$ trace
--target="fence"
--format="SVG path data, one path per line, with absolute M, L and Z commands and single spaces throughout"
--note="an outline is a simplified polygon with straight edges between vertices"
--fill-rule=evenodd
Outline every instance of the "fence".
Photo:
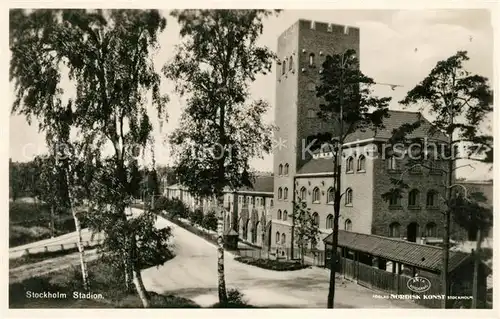
M 281 248 L 271 247 L 271 249 L 268 247 L 262 247 L 261 249 L 255 248 L 243 249 L 239 249 L 238 254 L 243 257 L 248 257 L 258 259 L 280 259 L 289 261 L 290 260 L 301 260 L 301 252 L 296 248 L 294 248 L 293 255 L 292 257 L 292 249 L 288 247 L 289 248 Z M 304 258 L 304 262 L 310 265 L 323 267 L 325 263 L 325 252 L 318 250 L 311 250 L 309 249 L 305 251 Z
M 78 246 L 77 242 L 72 242 L 70 243 L 53 244 L 47 245 L 39 246 L 22 249 L 10 251 L 9 254 L 13 256 L 10 259 L 28 256 L 39 255 L 49 253 L 53 253 L 73 250 L 78 251 Z M 101 245 L 104 240 L 100 239 L 99 240 L 85 241 L 83 243 L 84 248 L 88 249 L 97 247 Z
M 411 295 L 415 295 L 416 293 L 410 290 L 407 285 L 411 277 L 394 273 L 352 260 L 345 258 L 340 258 L 340 263 L 339 272 L 344 275 L 344 277 L 357 282 L 358 284 L 371 289 L 378 290 L 394 294 Z M 429 290 L 424 293 L 427 295 L 441 295 L 441 287 L 439 278 L 431 275 L 424 276 L 432 283 Z M 414 302 L 420 305 L 431 308 L 440 308 L 440 300 L 436 299 L 415 299 Z

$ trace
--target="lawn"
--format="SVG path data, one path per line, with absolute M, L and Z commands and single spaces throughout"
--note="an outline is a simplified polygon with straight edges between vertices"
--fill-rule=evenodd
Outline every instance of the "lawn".
M 49 226 L 50 220 L 50 208 L 47 204 L 30 202 L 14 201 L 16 202 L 9 202 L 9 247 L 13 247 L 41 240 L 50 238 L 51 234 Z M 56 211 L 55 225 L 56 231 L 55 236 L 66 234 L 75 230 L 73 218 L 69 212 L 62 210 Z
M 9 308 L 141 308 L 142 304 L 135 291 L 127 292 L 124 285 L 124 280 L 107 264 L 101 261 L 95 261 L 88 264 L 91 287 L 89 291 L 96 296 L 100 294 L 103 299 L 97 299 L 73 298 L 73 292 L 84 292 L 81 283 L 81 273 L 78 266 L 61 271 L 52 273 L 45 276 L 30 278 L 18 283 L 11 283 L 9 286 Z M 198 308 L 199 306 L 190 300 L 170 295 L 161 295 L 151 292 L 150 293 L 153 308 Z M 62 298 L 53 298 L 39 299 L 29 298 L 29 294 L 46 292 L 58 293 Z
M 250 265 L 265 269 L 277 271 L 290 271 L 303 269 L 311 267 L 308 265 L 303 265 L 299 263 L 301 262 L 295 261 L 285 261 L 269 259 L 248 257 L 240 257 L 235 258 L 236 261 Z

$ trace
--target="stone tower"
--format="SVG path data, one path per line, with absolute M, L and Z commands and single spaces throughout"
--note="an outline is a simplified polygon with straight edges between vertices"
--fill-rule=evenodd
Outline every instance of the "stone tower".
M 274 202 L 272 236 L 273 244 L 277 243 L 275 233 L 286 234 L 287 247 L 291 239 L 291 218 L 277 220 L 279 209 L 282 214 L 286 211 L 290 217 L 292 213 L 292 201 L 294 197 L 294 177 L 297 171 L 310 157 L 304 156 L 302 150 L 308 136 L 325 132 L 334 132 L 335 127 L 334 123 L 326 123 L 315 116 L 319 110 L 319 101 L 316 97 L 315 87 L 319 80 L 322 64 L 327 54 L 342 53 L 349 49 L 359 52 L 360 40 L 360 33 L 358 28 L 305 20 L 299 20 L 285 31 L 278 39 L 277 55 L 281 63 L 277 65 L 276 83 L 275 123 L 278 128 L 274 135 L 276 146 L 273 151 L 274 157 Z

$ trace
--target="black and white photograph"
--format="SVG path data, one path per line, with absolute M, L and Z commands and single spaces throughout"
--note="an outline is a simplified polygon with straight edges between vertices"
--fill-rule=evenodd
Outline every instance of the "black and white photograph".
M 12 309 L 165 308 L 235 308 L 398 309 L 402 310 L 477 309 L 493 312 L 494 119 L 495 63 L 494 36 L 497 5 L 485 1 L 483 7 L 353 9 L 329 7 L 258 9 L 252 7 L 188 9 L 97 7 L 22 7 L 12 3 L 8 10 L 8 89 L 6 141 L 9 160 L 8 203 L 8 308 Z

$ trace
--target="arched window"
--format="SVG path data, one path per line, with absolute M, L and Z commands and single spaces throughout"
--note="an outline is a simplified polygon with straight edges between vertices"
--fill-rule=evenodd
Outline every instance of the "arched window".
M 431 222 L 429 222 L 426 226 L 426 237 L 430 237 L 434 238 L 437 237 L 437 228 L 435 223 Z
M 345 197 L 345 204 L 348 205 L 352 205 L 353 196 L 353 192 L 351 188 L 349 188 L 346 190 Z
M 357 167 L 357 171 L 365 171 L 365 163 L 366 159 L 364 155 L 360 155 L 358 159 Z
M 310 67 L 314 66 L 314 61 L 315 55 L 314 53 L 310 53 L 309 58 L 309 66 L 312 66 Z
M 302 201 L 306 201 L 307 197 L 307 191 L 305 187 L 302 187 L 300 191 L 300 200 Z
M 333 216 L 334 215 L 330 214 L 326 217 L 326 228 L 328 229 L 332 229 L 333 227 Z
M 277 219 L 280 220 L 282 219 L 282 212 L 283 211 L 279 210 L 277 212 Z
M 278 244 L 280 243 L 280 232 L 276 232 L 276 240 L 275 238 L 276 244 Z
M 283 213 L 283 221 L 287 221 L 288 217 L 288 212 L 285 210 Z
M 308 109 L 307 114 L 307 118 L 316 118 L 317 112 L 313 109 Z
M 331 187 L 330 187 L 327 192 L 327 203 L 334 203 L 334 199 L 335 193 L 334 189 Z
M 320 201 L 320 191 L 318 187 L 315 187 L 313 190 L 312 199 L 313 203 L 319 203 Z
M 392 237 L 400 237 L 400 224 L 396 222 L 394 222 L 389 225 L 389 236 Z
M 283 195 L 284 200 L 287 200 L 288 198 L 288 189 L 286 186 L 284 189 L 284 197 Z
M 345 222 L 345 230 L 348 231 L 352 231 L 352 223 L 350 219 L 347 219 Z
M 279 188 L 278 189 L 278 199 L 281 200 L 283 196 L 283 191 L 281 187 Z
M 283 175 L 283 165 L 281 164 L 279 164 L 278 173 L 279 176 Z
M 397 161 L 395 156 L 391 156 L 387 158 L 387 169 L 392 170 L 396 170 L 397 168 Z
M 430 190 L 427 192 L 426 205 L 428 207 L 435 207 L 436 205 L 436 196 L 437 194 L 435 190 Z
M 400 198 L 398 194 L 391 194 L 390 200 L 389 201 L 389 205 L 392 206 L 400 206 Z
M 286 237 L 285 233 L 282 233 L 281 236 L 281 244 L 284 245 L 285 245 L 286 241 Z
M 350 157 L 346 159 L 346 172 L 353 172 L 353 161 L 354 161 L 352 157 Z
M 419 204 L 419 191 L 415 189 L 414 189 L 409 192 L 408 203 L 409 206 L 418 206 Z
M 314 212 L 312 216 L 313 222 L 315 225 L 319 226 L 320 220 L 319 221 L 319 216 L 317 212 Z
M 286 59 L 284 59 L 282 63 L 282 74 L 283 76 L 286 72 Z
M 287 176 L 289 171 L 289 165 L 287 162 L 284 167 L 284 175 Z
M 293 70 L 293 58 L 294 57 L 290 56 L 289 61 L 289 69 L 290 71 Z

